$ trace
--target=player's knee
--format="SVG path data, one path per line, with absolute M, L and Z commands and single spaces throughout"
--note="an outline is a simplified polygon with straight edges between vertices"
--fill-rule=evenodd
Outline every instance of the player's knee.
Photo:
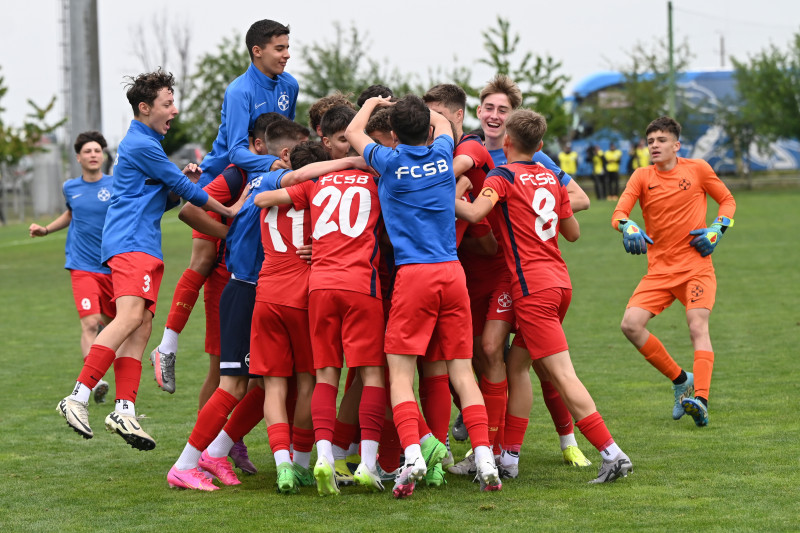
M 643 330 L 644 326 L 632 319 L 627 315 L 623 317 L 620 326 L 621 330 L 626 337 L 630 339 L 636 336 Z

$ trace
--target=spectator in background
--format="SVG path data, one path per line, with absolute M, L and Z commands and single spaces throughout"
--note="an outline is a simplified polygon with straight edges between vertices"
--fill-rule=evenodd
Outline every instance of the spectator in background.
M 619 200 L 619 175 L 620 163 L 622 155 L 622 151 L 618 148 L 614 142 L 611 142 L 608 150 L 605 151 L 604 156 L 606 175 L 606 193 L 609 200 Z

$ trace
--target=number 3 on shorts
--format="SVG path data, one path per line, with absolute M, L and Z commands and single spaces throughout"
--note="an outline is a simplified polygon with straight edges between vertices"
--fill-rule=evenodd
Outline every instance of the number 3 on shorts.
M 142 289 L 144 293 L 149 292 L 149 291 L 151 287 L 151 278 L 149 275 L 145 275 L 143 278 L 144 283 Z

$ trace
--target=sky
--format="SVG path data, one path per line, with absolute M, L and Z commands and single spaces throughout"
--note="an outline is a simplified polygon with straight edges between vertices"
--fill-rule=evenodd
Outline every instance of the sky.
M 456 63 L 473 66 L 472 84 L 481 84 L 493 76 L 487 67 L 475 64 L 484 54 L 481 32 L 496 25 L 497 16 L 511 20 L 511 31 L 520 35 L 520 48 L 563 62 L 561 72 L 570 78 L 569 88 L 591 74 L 627 64 L 627 53 L 641 42 L 648 46 L 667 35 L 667 0 L 609 1 L 575 0 L 565 2 L 461 0 L 457 2 L 406 0 L 398 2 L 306 0 L 281 3 L 268 1 L 230 0 L 223 2 L 207 0 L 98 0 L 101 94 L 104 133 L 112 146 L 119 142 L 132 116 L 122 86 L 123 76 L 150 70 L 136 55 L 136 40 L 145 35 L 145 43 L 155 39 L 148 29 L 157 21 L 192 29 L 190 50 L 193 65 L 203 53 L 215 50 L 224 36 L 243 35 L 252 22 L 267 17 L 291 25 L 290 48 L 292 55 L 286 70 L 296 75 L 305 71 L 302 46 L 332 41 L 334 20 L 346 27 L 356 25 L 369 44 L 368 55 L 382 63 L 426 80 L 429 71 Z M 730 56 L 743 60 L 773 44 L 786 49 L 793 35 L 800 30 L 800 3 L 795 0 L 762 0 L 756 3 L 742 0 L 673 0 L 673 27 L 676 44 L 686 39 L 693 55 L 690 69 L 716 69 L 722 67 L 721 48 L 725 51 L 724 66 L 731 69 Z M 59 116 L 63 114 L 61 0 L 3 1 L 4 29 L 0 34 L 0 72 L 9 91 L 0 103 L 5 123 L 20 126 L 29 110 L 27 98 L 42 106 L 55 94 Z M 178 66 L 165 65 L 174 72 Z

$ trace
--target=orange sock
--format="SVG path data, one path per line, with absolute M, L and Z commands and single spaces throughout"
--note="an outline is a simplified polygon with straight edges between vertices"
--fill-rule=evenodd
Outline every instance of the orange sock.
M 661 342 L 655 336 L 651 334 L 644 345 L 639 349 L 640 353 L 644 356 L 647 361 L 664 375 L 671 380 L 677 379 L 681 372 L 681 368 L 669 354 Z
M 710 351 L 703 351 L 699 350 L 694 352 L 694 364 L 693 368 L 694 378 L 695 395 L 708 400 L 714 359 L 714 352 Z

